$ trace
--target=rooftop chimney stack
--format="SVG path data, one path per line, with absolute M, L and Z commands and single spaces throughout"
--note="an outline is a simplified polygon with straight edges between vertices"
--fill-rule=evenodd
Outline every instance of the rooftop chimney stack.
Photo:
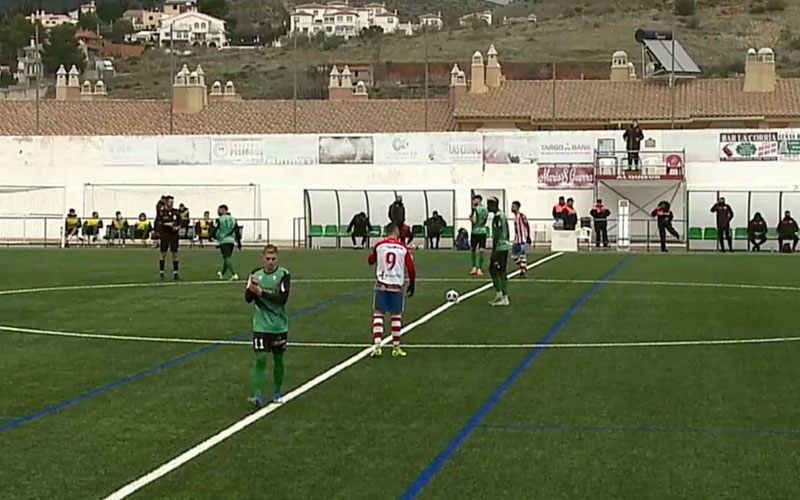
M 98 80 L 95 85 L 95 88 L 93 96 L 93 100 L 103 100 L 107 98 L 107 90 L 105 85 L 102 80 Z
M 499 88 L 503 80 L 502 75 L 502 69 L 499 63 L 497 50 L 493 44 L 491 44 L 487 52 L 486 78 L 486 86 L 489 88 Z
M 473 94 L 482 94 L 487 92 L 488 88 L 486 84 L 486 68 L 485 68 L 482 54 L 478 50 L 473 54 L 471 68 L 471 86 L 469 92 Z
M 57 71 L 56 76 L 56 100 L 63 101 L 67 99 L 67 71 L 62 63 Z
M 220 81 L 214 81 L 212 85 L 212 89 L 209 98 L 209 102 L 217 102 L 223 100 L 223 95 L 222 86 Z
M 225 85 L 224 92 L 222 97 L 222 101 L 227 102 L 240 100 L 240 97 L 237 93 L 233 81 L 227 81 Z
M 329 100 L 346 100 L 351 99 L 353 91 L 350 71 L 348 66 L 345 66 L 341 73 L 335 65 L 329 74 L 330 78 L 328 90 L 328 96 Z
M 362 81 L 358 81 L 353 89 L 352 98 L 353 100 L 364 101 L 369 99 L 369 97 L 366 84 Z
M 621 50 L 613 53 L 612 58 L 610 74 L 610 80 L 615 82 L 628 81 L 630 80 L 631 70 L 627 53 Z M 635 69 L 634 74 L 635 76 Z
M 764 47 L 757 51 L 752 48 L 748 50 L 745 67 L 744 92 L 774 92 L 777 81 L 775 59 L 775 55 L 772 49 Z
M 456 63 L 451 70 L 450 93 L 450 102 L 454 107 L 462 97 L 466 94 L 467 90 L 466 77 L 464 71 L 461 70 Z
M 190 72 L 186 64 L 182 68 L 177 74 L 173 86 L 173 111 L 177 113 L 192 114 L 200 112 L 206 107 L 208 99 L 202 68 L 198 66 L 195 71 Z
M 81 88 L 80 97 L 81 101 L 91 101 L 93 98 L 93 90 L 91 82 L 89 80 L 85 80 Z
M 76 101 L 80 100 L 81 88 L 79 78 L 80 73 L 76 66 L 72 65 L 69 71 L 66 89 L 66 100 L 71 101 Z

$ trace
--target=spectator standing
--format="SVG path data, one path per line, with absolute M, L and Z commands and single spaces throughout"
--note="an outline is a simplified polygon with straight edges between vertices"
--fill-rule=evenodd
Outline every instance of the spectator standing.
M 574 231 L 576 229 L 578 221 L 578 216 L 576 211 L 574 207 L 574 202 L 573 198 L 568 198 L 565 206 L 562 212 L 562 218 L 564 222 L 564 230 L 570 230 Z
M 636 169 L 640 169 L 640 158 L 639 154 L 641 145 L 641 142 L 644 138 L 643 132 L 637 120 L 634 120 L 626 129 L 623 135 L 623 139 L 626 141 L 627 159 L 627 163 L 629 168 L 635 167 Z
M 71 207 L 65 219 L 64 231 L 65 239 L 65 247 L 69 247 L 69 240 L 73 237 L 80 240 L 80 232 L 82 225 L 81 219 L 77 215 L 75 209 Z
M 666 200 L 659 203 L 656 209 L 651 212 L 651 216 L 657 218 L 657 222 L 660 240 L 661 252 L 667 252 L 666 241 L 666 233 L 668 232 L 676 238 L 679 239 L 679 235 L 672 225 L 672 221 L 674 217 L 669 204 Z
M 433 211 L 431 217 L 425 221 L 428 244 L 429 248 L 434 249 L 439 249 L 441 236 L 443 231 L 447 224 L 444 218 L 437 211 Z
M 791 240 L 793 243 L 791 249 L 791 253 L 796 250 L 798 243 L 798 223 L 791 217 L 791 213 L 787 210 L 784 214 L 784 218 L 779 223 L 777 228 L 778 232 L 779 246 L 779 251 L 789 253 L 788 242 L 784 248 L 784 241 Z
M 761 246 L 767 241 L 767 224 L 760 212 L 756 212 L 753 218 L 748 225 L 748 238 L 752 246 L 752 251 L 757 252 L 761 250 Z
M 594 227 L 596 239 L 596 247 L 600 248 L 601 240 L 604 247 L 608 248 L 609 244 L 608 240 L 607 221 L 611 213 L 609 209 L 604 206 L 602 199 L 598 199 L 596 204 L 590 212 L 590 214 L 594 221 Z
M 724 243 L 727 240 L 729 251 L 733 253 L 731 227 L 730 223 L 734 216 L 733 210 L 726 202 L 724 197 L 720 197 L 717 203 L 712 206 L 710 211 L 716 215 L 716 224 L 719 248 L 724 254 L 725 250 Z
M 365 212 L 361 211 L 353 216 L 347 228 L 347 232 L 350 233 L 353 247 L 364 249 L 367 245 L 369 233 L 371 229 L 371 224 L 368 217 Z M 357 238 L 361 238 L 361 243 L 357 246 Z
M 395 201 L 389 206 L 388 215 L 390 222 L 395 225 L 400 229 L 400 241 L 405 244 L 410 232 L 406 223 L 406 210 L 403 203 L 403 199 L 401 195 L 397 195 Z
M 553 207 L 552 212 L 552 216 L 554 220 L 562 220 L 562 213 L 566 205 L 564 196 L 560 196 L 557 203 Z

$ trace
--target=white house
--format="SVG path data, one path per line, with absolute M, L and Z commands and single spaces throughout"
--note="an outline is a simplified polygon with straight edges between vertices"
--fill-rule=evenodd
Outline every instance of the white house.
M 94 0 L 89 1 L 91 2 L 81 4 L 78 8 L 73 10 L 69 12 L 69 16 L 73 19 L 77 21 L 81 15 L 91 13 L 96 13 L 96 5 Z
M 491 26 L 493 21 L 493 16 L 491 10 L 487 10 L 480 12 L 476 12 L 465 15 L 459 18 L 459 22 L 460 26 L 465 27 L 470 26 L 473 21 L 477 20 L 484 21 L 486 25 Z
M 34 25 L 38 20 L 44 28 L 48 29 L 65 24 L 70 24 L 75 25 L 79 22 L 77 18 L 73 19 L 70 15 L 58 13 L 48 13 L 42 10 L 33 13 L 26 17 Z
M 442 29 L 444 25 L 444 22 L 440 11 L 436 14 L 425 14 L 420 17 L 420 26 L 426 26 L 426 27 L 438 30 Z
M 225 28 L 225 21 L 213 17 L 196 11 L 188 11 L 175 16 L 162 18 L 159 30 L 159 44 L 163 47 L 168 47 L 172 45 L 181 46 L 204 46 L 220 48 L 228 45 L 228 40 Z
M 316 3 L 311 3 L 299 5 L 294 8 L 291 17 L 290 32 L 312 36 L 318 33 L 323 33 L 327 36 L 335 35 L 350 38 L 360 35 L 361 30 L 374 26 L 380 27 L 384 33 L 408 32 L 408 27 L 400 23 L 397 12 L 391 12 L 386 9 L 385 4 L 379 3 L 368 3 L 362 6 L 350 6 L 347 1 L 334 1 L 326 4 Z

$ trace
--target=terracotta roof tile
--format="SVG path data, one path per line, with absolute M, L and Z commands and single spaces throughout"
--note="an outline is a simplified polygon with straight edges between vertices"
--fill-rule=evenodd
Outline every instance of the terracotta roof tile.
M 39 109 L 41 135 L 157 135 L 170 133 L 170 105 L 168 101 L 124 100 L 109 100 L 97 102 L 67 102 L 42 100 Z M 297 102 L 297 133 L 344 133 L 425 132 L 425 102 L 420 100 L 388 100 L 344 101 L 302 100 Z M 192 115 L 175 114 L 173 118 L 173 134 L 273 134 L 294 132 L 294 107 L 292 101 L 262 100 L 244 100 L 240 101 L 211 103 L 203 112 Z M 0 135 L 36 135 L 36 107 L 33 101 L 0 101 Z M 428 131 L 446 131 L 455 129 L 452 108 L 447 100 L 429 100 L 428 105 Z

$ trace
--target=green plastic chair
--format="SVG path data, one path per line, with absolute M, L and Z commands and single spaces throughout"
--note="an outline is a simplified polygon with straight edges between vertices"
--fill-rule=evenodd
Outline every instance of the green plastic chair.
M 350 233 L 347 232 L 348 226 L 346 225 L 341 225 L 340 224 L 339 229 L 337 236 L 340 237 L 346 238 L 350 236 Z
M 372 225 L 369 233 L 369 237 L 380 237 L 382 233 L 381 231 L 381 227 L 377 225 Z
M 455 227 L 453 226 L 445 226 L 447 227 L 443 228 L 442 234 L 442 238 L 454 238 L 455 236 Z
M 747 228 L 739 227 L 740 228 L 735 228 L 734 235 L 734 239 L 737 240 L 748 240 L 749 236 Z
M 426 232 L 424 226 L 420 225 L 413 225 L 411 231 L 414 238 L 420 238 L 424 239 L 426 236 Z
M 314 238 L 323 237 L 324 233 L 322 225 L 311 225 L 309 228 L 308 236 L 312 238 Z
M 323 237 L 337 237 L 338 235 L 338 226 L 336 225 L 330 224 L 332 225 L 325 225 L 324 230 Z
M 703 231 L 703 239 L 707 241 L 716 241 L 718 237 L 718 233 L 716 228 L 714 227 L 705 227 Z
M 778 232 L 776 228 L 769 228 L 766 235 L 769 241 L 770 240 L 777 240 L 778 238 Z
M 701 228 L 699 227 L 691 227 L 689 228 L 688 239 L 691 240 L 702 240 L 703 238 L 703 233 Z

